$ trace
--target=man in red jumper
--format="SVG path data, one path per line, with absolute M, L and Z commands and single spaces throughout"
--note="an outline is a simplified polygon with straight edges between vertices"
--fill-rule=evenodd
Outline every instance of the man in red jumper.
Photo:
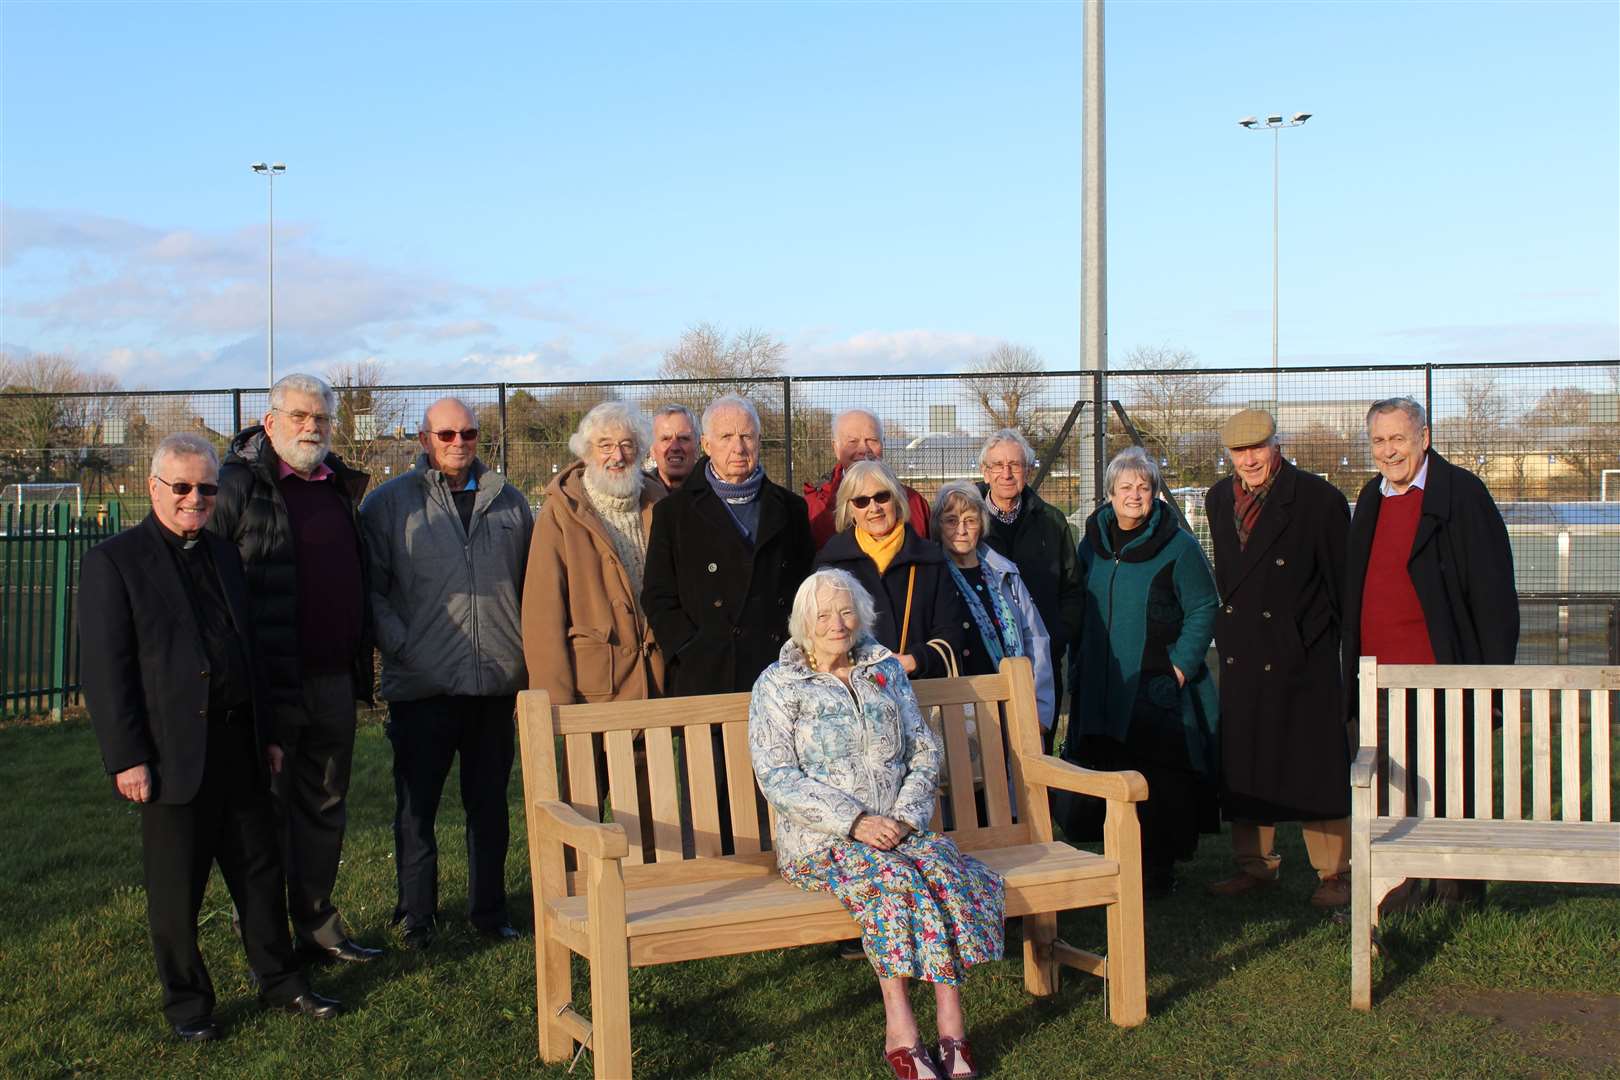
M 834 516 L 837 491 L 846 468 L 857 461 L 881 459 L 883 452 L 881 423 L 872 412 L 861 408 L 853 408 L 836 415 L 832 427 L 832 444 L 837 457 L 837 465 L 820 484 L 804 483 L 803 492 L 808 508 L 813 542 L 818 552 L 835 533 Z M 908 502 L 910 527 L 920 538 L 929 539 L 929 508 L 925 499 L 911 487 L 903 485 Z
M 1354 508 L 1347 554 L 1343 659 L 1347 702 L 1356 710 L 1358 657 L 1367 655 L 1387 664 L 1513 664 L 1519 632 L 1519 607 L 1508 535 L 1501 514 L 1482 480 L 1431 450 L 1428 418 L 1422 405 L 1408 396 L 1374 402 L 1365 421 L 1378 476 L 1363 486 Z M 1483 898 L 1482 882 L 1435 882 L 1433 898 L 1452 900 Z M 1465 734 L 1464 747 L 1436 747 L 1441 753 L 1463 753 L 1465 763 L 1465 813 L 1472 813 L 1471 745 Z M 1470 716 L 1464 715 L 1464 731 L 1470 730 Z

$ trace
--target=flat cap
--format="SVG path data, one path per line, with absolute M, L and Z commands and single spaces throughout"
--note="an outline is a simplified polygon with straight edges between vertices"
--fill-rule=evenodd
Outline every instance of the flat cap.
M 1248 447 L 1264 443 L 1276 434 L 1275 420 L 1269 412 L 1259 409 L 1246 409 L 1236 413 L 1225 422 L 1220 433 L 1222 444 L 1229 449 Z

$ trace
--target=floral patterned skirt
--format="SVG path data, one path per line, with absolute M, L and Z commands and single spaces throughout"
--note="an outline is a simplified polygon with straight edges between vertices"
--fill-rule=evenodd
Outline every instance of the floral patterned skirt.
M 1004 882 L 982 863 L 960 852 L 952 841 L 936 832 L 920 831 L 911 834 L 890 852 L 848 839 L 839 839 L 832 847 L 802 859 L 782 870 L 786 879 L 806 891 L 831 891 L 861 925 L 864 950 L 880 978 L 905 977 L 956 985 L 968 966 L 1002 958 L 1004 941 Z

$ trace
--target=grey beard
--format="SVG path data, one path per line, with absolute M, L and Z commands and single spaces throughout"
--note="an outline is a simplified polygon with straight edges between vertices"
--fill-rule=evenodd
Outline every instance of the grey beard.
M 294 439 L 285 448 L 275 447 L 277 454 L 287 465 L 300 472 L 308 472 L 313 470 L 323 461 L 329 450 L 328 444 L 324 439 L 319 443 L 307 443 Z
M 587 476 L 592 487 L 611 497 L 624 499 L 639 493 L 643 478 L 638 469 L 631 465 L 616 473 L 602 466 L 592 463 L 586 463 Z

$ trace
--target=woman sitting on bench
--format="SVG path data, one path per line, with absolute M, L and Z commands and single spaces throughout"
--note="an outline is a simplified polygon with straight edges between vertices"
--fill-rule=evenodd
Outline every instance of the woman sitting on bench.
M 941 741 L 925 722 L 900 661 L 872 638 L 873 600 L 846 571 L 825 569 L 812 574 L 798 589 L 789 622 L 790 639 L 753 686 L 749 732 L 753 766 L 764 795 L 777 812 L 773 841 L 783 877 L 806 891 L 830 890 L 861 925 L 863 947 L 879 978 L 886 1015 L 885 1057 L 900 1080 L 976 1077 L 958 991 L 965 967 L 1002 958 L 1004 891 L 1000 877 L 927 826 L 933 815 L 942 759 Z M 909 979 L 935 983 L 938 1059 L 921 1040 L 908 995 Z

